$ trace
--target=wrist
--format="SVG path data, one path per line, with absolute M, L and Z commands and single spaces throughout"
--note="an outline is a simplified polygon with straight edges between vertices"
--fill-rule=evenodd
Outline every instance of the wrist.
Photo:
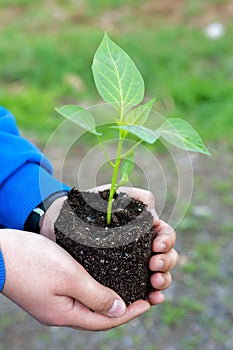
M 54 224 L 58 216 L 63 203 L 67 198 L 68 197 L 63 195 L 62 197 L 56 199 L 49 207 L 41 218 L 40 223 L 40 234 L 41 234 L 55 241 Z
M 48 209 L 58 198 L 63 197 L 64 197 L 67 192 L 68 191 L 58 191 L 53 193 L 49 196 L 42 202 L 35 207 L 31 212 L 27 218 L 24 225 L 24 230 L 27 231 L 31 232 L 40 233 L 43 221 L 43 216 L 44 218 L 45 213 Z

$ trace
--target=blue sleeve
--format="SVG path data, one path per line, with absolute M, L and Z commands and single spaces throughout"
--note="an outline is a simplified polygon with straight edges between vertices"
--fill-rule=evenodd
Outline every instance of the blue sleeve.
M 0 292 L 1 292 L 4 286 L 5 280 L 5 269 L 4 262 L 1 250 L 0 253 Z
M 53 169 L 49 161 L 34 145 L 24 138 L 20 136 L 15 120 L 12 114 L 4 108 L 0 106 L 0 157 L 1 161 L 0 172 L 0 226 L 6 228 L 23 229 L 25 221 L 32 210 L 40 203 L 53 193 L 64 190 L 69 190 L 68 187 L 60 182 L 52 176 Z

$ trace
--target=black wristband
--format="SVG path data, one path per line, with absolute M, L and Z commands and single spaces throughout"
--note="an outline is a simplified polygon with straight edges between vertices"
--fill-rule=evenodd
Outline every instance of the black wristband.
M 40 222 L 41 218 L 50 205 L 58 198 L 67 195 L 67 191 L 59 191 L 52 194 L 48 197 L 36 207 L 32 210 L 25 222 L 24 226 L 24 230 L 27 231 L 34 232 L 39 234 L 40 232 Z
M 45 212 L 45 209 L 43 203 L 40 203 L 37 207 L 32 210 L 24 224 L 24 230 L 27 231 L 38 233 L 40 233 L 40 222 L 41 218 Z

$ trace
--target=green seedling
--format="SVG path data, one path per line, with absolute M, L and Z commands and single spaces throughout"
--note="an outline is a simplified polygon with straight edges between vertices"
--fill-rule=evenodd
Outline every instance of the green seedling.
M 155 101 L 155 98 L 141 105 L 144 96 L 144 81 L 136 66 L 130 57 L 105 34 L 93 58 L 92 70 L 96 87 L 103 100 L 117 111 L 117 119 L 108 121 L 115 124 L 108 127 L 117 129 L 118 135 L 118 142 L 115 161 L 111 160 L 103 144 L 102 134 L 97 130 L 94 117 L 88 110 L 76 105 L 66 105 L 55 109 L 62 115 L 96 136 L 103 150 L 107 160 L 113 170 L 107 210 L 107 224 L 110 224 L 111 220 L 113 199 L 115 193 L 119 187 L 127 183 L 134 166 L 134 153 L 137 146 L 144 142 L 149 144 L 153 144 L 160 138 L 171 144 L 184 150 L 198 152 L 209 155 L 210 154 L 196 130 L 188 123 L 184 120 L 179 118 L 169 118 L 155 130 L 149 128 L 144 125 L 149 116 Z M 138 141 L 127 152 L 123 152 L 123 144 L 128 134 L 132 134 Z

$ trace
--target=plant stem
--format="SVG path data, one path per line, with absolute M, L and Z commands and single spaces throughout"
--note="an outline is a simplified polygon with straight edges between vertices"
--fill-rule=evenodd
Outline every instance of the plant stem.
M 112 209 L 113 199 L 116 189 L 117 182 L 117 178 L 120 166 L 122 155 L 121 156 L 122 148 L 122 147 L 124 139 L 123 135 L 122 130 L 120 130 L 119 137 L 118 145 L 117 149 L 116 160 L 114 166 L 114 170 L 112 175 L 112 179 L 109 197 L 108 201 L 107 214 L 107 224 L 109 225 L 111 221 L 111 217 Z
M 113 163 L 108 155 L 108 154 L 101 140 L 100 136 L 98 136 L 98 140 L 99 144 L 100 145 L 107 160 L 110 165 L 114 168 L 115 166 L 115 164 Z

